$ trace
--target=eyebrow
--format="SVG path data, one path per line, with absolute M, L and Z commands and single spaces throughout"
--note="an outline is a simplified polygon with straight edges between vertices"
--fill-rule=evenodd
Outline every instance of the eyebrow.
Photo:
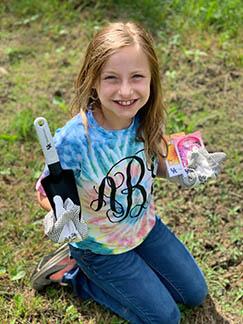
M 118 74 L 114 71 L 108 70 L 106 71 L 102 71 L 101 74 Z

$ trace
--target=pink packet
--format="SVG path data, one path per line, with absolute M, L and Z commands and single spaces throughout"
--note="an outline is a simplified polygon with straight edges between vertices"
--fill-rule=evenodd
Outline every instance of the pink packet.
M 183 170 L 178 156 L 175 147 L 174 142 L 174 138 L 178 137 L 182 137 L 186 135 L 185 134 L 184 132 L 179 132 L 181 133 L 175 133 L 170 135 L 166 135 L 165 137 L 168 147 L 168 152 L 167 156 L 165 160 L 168 174 L 169 177 L 172 177 L 177 176 L 183 174 Z
M 196 131 L 196 132 L 183 136 L 178 136 L 173 139 L 176 151 L 183 169 L 185 176 L 188 165 L 188 154 L 199 148 L 203 148 L 204 146 L 201 135 L 200 131 Z

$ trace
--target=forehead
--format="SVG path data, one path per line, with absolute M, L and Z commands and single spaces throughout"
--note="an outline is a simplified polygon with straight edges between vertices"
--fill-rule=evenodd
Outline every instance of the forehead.
M 146 54 L 144 52 L 139 45 L 132 45 L 123 47 L 109 57 L 103 66 L 100 73 L 104 73 L 108 71 L 115 71 L 119 72 L 128 71 L 141 71 L 139 70 L 146 71 L 150 71 L 149 61 Z

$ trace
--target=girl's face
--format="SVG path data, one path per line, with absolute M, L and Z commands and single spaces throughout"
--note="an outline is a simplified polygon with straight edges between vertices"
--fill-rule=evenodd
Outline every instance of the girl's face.
M 98 109 L 94 113 L 94 115 L 104 128 L 111 129 L 121 129 L 126 128 L 131 124 L 132 120 L 139 110 L 145 105 L 149 98 L 150 94 L 150 90 L 151 74 L 148 59 L 142 50 L 138 45 L 125 46 L 119 50 L 108 59 L 101 70 L 100 76 L 96 85 L 96 89 L 101 105 L 101 113 Z

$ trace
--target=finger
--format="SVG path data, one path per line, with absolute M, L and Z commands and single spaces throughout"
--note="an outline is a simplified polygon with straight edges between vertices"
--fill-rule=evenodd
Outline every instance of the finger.
M 48 212 L 46 215 L 45 215 L 43 223 L 44 227 L 44 232 L 47 236 L 49 232 L 53 229 L 55 221 L 55 217 L 54 216 L 53 211 Z
M 72 218 L 77 216 L 78 214 L 79 216 L 80 210 L 80 206 L 77 205 L 73 203 L 73 201 L 69 198 L 67 198 L 64 204 L 65 211 L 69 214 Z
M 62 230 L 65 224 L 69 221 L 68 217 L 64 214 L 65 215 L 60 216 L 56 222 L 55 223 L 55 229 L 60 231 L 61 230 Z
M 72 209 L 74 205 L 73 201 L 69 198 L 67 198 L 64 203 L 64 208 L 69 211 L 70 210 Z
M 223 152 L 214 152 L 216 153 L 211 153 L 210 156 L 216 163 L 221 163 L 226 160 L 226 156 L 227 157 L 225 153 Z
M 66 210 L 63 207 L 63 202 L 62 198 L 58 195 L 55 195 L 57 196 L 54 196 L 53 200 L 55 204 L 56 213 L 57 217 L 61 217 L 59 216 Z

